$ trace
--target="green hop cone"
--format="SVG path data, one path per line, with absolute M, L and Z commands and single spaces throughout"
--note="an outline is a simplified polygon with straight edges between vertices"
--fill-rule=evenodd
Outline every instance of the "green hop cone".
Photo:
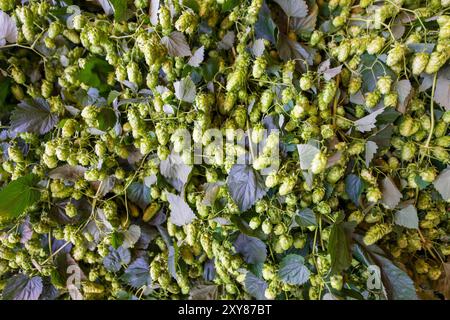
M 364 237 L 363 240 L 366 245 L 371 245 L 382 239 L 385 235 L 389 234 L 392 230 L 392 226 L 390 224 L 384 223 L 380 223 L 382 224 L 376 224 L 369 228 Z
M 391 77 L 389 76 L 383 76 L 378 79 L 377 84 L 376 83 L 377 88 L 381 94 L 385 95 L 389 93 L 391 89 L 392 81 Z
M 348 91 L 350 95 L 353 95 L 357 93 L 360 89 L 362 84 L 362 80 L 360 77 L 356 77 L 352 76 L 350 79 L 350 81 L 348 87 Z
M 380 92 L 377 90 L 376 90 L 372 92 L 368 92 L 366 95 L 366 99 L 365 102 L 367 107 L 369 108 L 373 108 L 377 105 L 380 100 L 381 96 Z
M 425 69 L 425 72 L 429 74 L 433 74 L 439 71 L 444 64 L 445 64 L 449 57 L 450 56 L 448 52 L 444 51 L 445 52 L 439 52 L 435 51 L 431 53 L 428 63 Z
M 385 39 L 382 37 L 376 37 L 368 44 L 367 48 L 367 52 L 372 55 L 374 55 L 380 52 L 383 47 L 385 43 Z
M 386 60 L 386 64 L 391 67 L 398 64 L 403 61 L 404 58 L 407 52 L 407 50 L 405 46 L 401 44 L 398 43 L 393 46 L 393 48 L 389 50 L 388 55 Z
M 428 64 L 429 60 L 429 56 L 427 53 L 421 52 L 423 53 L 416 53 L 413 58 L 411 67 L 412 69 L 412 73 L 417 76 L 423 72 Z
M 327 159 L 328 161 L 326 154 L 322 152 L 318 152 L 314 157 L 311 163 L 311 172 L 315 174 L 317 174 L 321 173 L 325 170 L 327 163 Z

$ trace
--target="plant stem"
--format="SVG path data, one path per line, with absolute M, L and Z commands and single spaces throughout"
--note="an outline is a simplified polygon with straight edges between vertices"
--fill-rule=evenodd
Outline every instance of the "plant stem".
M 434 109 L 434 98 L 436 85 L 437 79 L 437 74 L 436 72 L 433 79 L 432 92 L 430 106 L 430 129 L 429 134 L 424 147 L 424 152 L 428 153 L 429 144 L 430 144 L 432 137 L 434 129 L 435 124 Z M 425 155 L 423 152 L 421 155 L 420 163 L 422 163 L 423 159 Z

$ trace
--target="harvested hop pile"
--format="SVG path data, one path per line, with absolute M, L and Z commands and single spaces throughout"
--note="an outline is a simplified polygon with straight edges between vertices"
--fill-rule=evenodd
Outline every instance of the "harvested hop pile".
M 98 0 L 94 1 L 56 0 L 0 0 L 0 297 L 8 299 L 450 299 L 450 62 L 450 0 Z

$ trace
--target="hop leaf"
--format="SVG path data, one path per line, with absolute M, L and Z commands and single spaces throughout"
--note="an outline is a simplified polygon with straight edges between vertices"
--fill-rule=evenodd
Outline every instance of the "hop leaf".
M 278 3 L 288 17 L 292 17 L 301 18 L 306 17 L 308 13 L 308 7 L 305 1 L 303 0 L 275 0 L 276 3 Z
M 187 63 L 191 66 L 195 67 L 199 67 L 202 62 L 203 62 L 204 58 L 204 46 L 201 46 L 201 47 L 197 49 Z
M 267 255 L 267 251 L 266 246 L 264 242 L 257 238 L 248 236 L 244 234 L 240 234 L 234 243 L 234 246 L 237 252 L 241 254 L 246 262 L 250 264 L 263 263 L 266 259 Z
M 191 78 L 190 77 L 186 77 L 181 80 L 174 83 L 175 95 L 179 100 L 184 101 L 189 103 L 193 103 L 195 99 L 196 93 L 196 87 Z
M 117 248 L 119 249 L 113 249 L 115 248 L 111 247 L 108 255 L 104 258 L 103 263 L 106 269 L 113 272 L 116 272 L 120 270 L 124 264 L 128 264 L 130 261 L 131 257 L 130 252 L 129 250 L 122 247 Z
M 381 184 L 382 196 L 382 203 L 388 208 L 392 209 L 396 207 L 399 203 L 402 197 L 401 193 L 390 177 L 386 177 L 382 180 Z
M 196 217 L 194 213 L 187 203 L 185 202 L 183 198 L 177 195 L 168 192 L 167 197 L 171 211 L 170 217 L 170 221 L 174 224 L 178 226 L 182 226 L 188 224 L 193 221 Z
M 125 20 L 127 12 L 127 0 L 109 0 L 110 4 L 111 3 L 114 13 L 114 17 L 116 21 L 121 21 Z
M 183 57 L 187 56 L 191 56 L 191 51 L 184 35 L 184 34 L 178 31 L 173 31 L 169 36 L 165 36 L 161 39 L 161 43 L 167 48 L 169 55 L 174 56 Z
M 398 225 L 403 226 L 407 228 L 414 229 L 418 229 L 419 225 L 418 222 L 419 222 L 416 208 L 412 205 L 410 205 L 406 207 L 397 212 L 396 211 L 394 222 Z
M 356 129 L 361 132 L 365 132 L 370 131 L 376 127 L 376 118 L 382 113 L 383 113 L 385 108 L 380 108 L 382 109 L 377 110 L 362 118 L 356 121 L 355 122 Z
M 21 214 L 30 206 L 37 202 L 40 198 L 40 191 L 34 187 L 39 180 L 37 176 L 33 174 L 28 174 L 17 179 L 11 182 L 0 191 L 0 218 L 15 218 Z
M 297 147 L 300 163 L 300 168 L 303 170 L 307 170 L 311 168 L 311 165 L 313 160 L 316 155 L 320 151 L 318 148 L 311 144 L 298 144 Z
M 143 210 L 147 207 L 151 199 L 149 186 L 148 188 L 145 183 L 138 182 L 134 182 L 129 185 L 129 186 L 127 190 L 127 196 L 131 201 L 135 203 Z
M 295 285 L 301 285 L 309 280 L 310 272 L 304 264 L 304 259 L 302 256 L 295 254 L 289 254 L 283 258 L 280 264 L 278 274 L 281 280 L 282 281 L 288 284 Z
M 150 10 L 149 8 L 150 16 L 150 21 L 152 25 L 157 25 L 158 23 L 158 12 L 160 4 L 160 1 L 158 0 L 150 0 Z
M 233 46 L 235 38 L 235 33 L 232 31 L 228 31 L 224 36 L 220 42 L 218 44 L 218 49 L 227 50 L 231 49 Z
M 26 275 L 22 274 L 17 274 L 10 278 L 6 284 L 3 293 L 3 299 L 8 300 L 37 300 L 43 291 L 43 287 L 42 278 L 37 276 L 30 278 Z
M 185 164 L 179 154 L 172 151 L 170 155 L 164 160 L 160 161 L 160 171 L 163 176 L 171 183 L 174 188 L 181 192 L 182 189 L 187 182 L 190 174 L 192 170 L 192 166 L 189 166 Z
M 438 77 L 437 80 L 435 92 L 434 99 L 438 104 L 445 108 L 445 110 L 450 111 L 450 67 L 446 67 L 439 71 Z
M 141 257 L 133 261 L 125 271 L 121 278 L 129 285 L 133 288 L 138 289 L 145 285 L 151 285 L 151 279 L 149 271 L 149 265 L 145 258 Z
M 252 52 L 255 57 L 259 57 L 263 55 L 265 49 L 264 40 L 265 39 L 259 39 L 255 40 L 252 46 Z
M 440 194 L 445 201 L 450 201 L 450 168 L 446 168 L 448 169 L 443 170 L 436 179 L 433 183 L 433 184 L 435 188 Z
M 255 202 L 263 197 L 266 193 L 265 183 L 261 175 L 250 166 L 241 164 L 235 164 L 230 171 L 227 181 L 228 188 L 232 198 L 242 212 L 246 211 L 253 206 Z
M 263 279 L 259 278 L 256 276 L 251 272 L 247 272 L 246 275 L 244 283 L 245 290 L 251 295 L 257 299 L 260 300 L 264 300 L 266 299 L 264 294 L 266 289 L 267 289 L 268 285 Z
M 30 132 L 40 134 L 44 134 L 52 130 L 58 121 L 58 117 L 50 112 L 50 106 L 43 98 L 37 98 L 33 100 L 28 100 L 20 102 L 16 109 L 12 112 L 11 121 L 11 130 L 17 132 Z
M 359 205 L 359 198 L 361 195 L 363 188 L 363 183 L 361 179 L 357 176 L 353 174 L 351 174 L 346 177 L 345 182 L 345 189 L 351 200 L 357 205 Z
M 17 27 L 14 19 L 4 12 L 0 10 L 0 47 L 5 45 L 7 42 L 11 43 L 15 43 L 17 40 Z

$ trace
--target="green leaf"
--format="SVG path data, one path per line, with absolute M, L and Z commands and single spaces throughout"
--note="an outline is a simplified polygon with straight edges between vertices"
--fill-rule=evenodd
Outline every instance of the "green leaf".
M 260 278 L 259 278 L 252 273 L 247 271 L 246 276 L 244 282 L 244 287 L 246 292 L 247 292 L 255 298 L 259 300 L 264 300 L 266 299 L 264 293 L 268 286 L 267 282 Z
M 351 244 L 352 246 L 351 235 L 357 225 L 353 222 L 345 222 L 341 223 L 335 223 L 332 228 L 329 239 L 328 248 L 328 252 L 331 257 L 331 273 L 339 273 L 348 268 L 351 264 L 352 259 Z
M 355 257 L 367 266 L 376 265 L 380 268 L 381 274 L 381 280 L 388 299 L 397 300 L 416 300 L 418 299 L 414 283 L 408 275 L 408 274 L 401 269 L 386 257 L 382 249 L 376 245 L 366 246 L 362 240 L 362 235 L 355 235 L 354 239 L 358 242 L 354 246 Z
M 188 181 L 190 174 L 192 170 L 192 166 L 186 165 L 179 154 L 174 151 L 172 151 L 170 155 L 164 160 L 160 161 L 160 172 L 163 177 L 165 177 L 168 181 L 177 191 L 181 192 L 183 188 Z
M 219 62 L 218 58 L 212 57 L 210 57 L 203 65 L 201 71 L 202 76 L 203 76 L 206 81 L 210 81 L 214 79 L 215 75 L 218 73 L 219 69 Z
M 398 95 L 398 103 L 397 110 L 402 113 L 406 113 L 406 108 L 411 98 L 414 91 L 412 88 L 411 82 L 407 79 L 404 79 L 397 82 L 395 89 Z
M 30 278 L 26 275 L 22 274 L 17 274 L 9 278 L 3 291 L 3 300 L 37 300 L 43 291 L 43 287 L 42 278 L 37 276 Z
M 260 228 L 255 230 L 251 228 L 250 227 L 248 223 L 242 217 L 238 215 L 232 215 L 230 219 L 231 222 L 243 233 L 251 237 L 255 237 L 264 240 L 268 239 L 267 238 L 267 236 Z
M 107 99 L 107 104 L 109 105 L 117 98 L 122 94 L 119 91 L 113 90 L 109 92 Z
M 439 71 L 436 86 L 434 98 L 435 101 L 447 111 L 450 111 L 450 67 L 448 66 L 444 68 L 443 68 Z
M 165 36 L 161 39 L 161 43 L 167 48 L 169 55 L 174 56 L 180 57 L 191 56 L 191 51 L 184 35 L 184 34 L 178 31 L 175 31 L 170 34 L 171 35 Z
M 264 1 L 259 12 L 258 19 L 255 25 L 255 34 L 256 38 L 262 38 L 268 40 L 273 44 L 277 43 L 276 42 L 275 35 L 275 28 L 276 26 L 274 22 L 271 17 L 269 8 Z
M 422 190 L 428 187 L 431 183 L 423 180 L 421 176 L 419 175 L 417 175 L 414 179 L 415 182 L 419 188 L 419 190 Z
M 298 144 L 297 147 L 300 163 L 300 167 L 302 170 L 306 170 L 310 169 L 311 165 L 312 162 L 317 153 L 319 153 L 320 150 L 316 147 L 310 144 Z
M 305 61 L 309 65 L 313 65 L 313 53 L 312 55 L 313 50 L 308 48 L 296 41 L 292 40 L 287 36 L 281 33 L 280 32 L 277 44 L 277 48 L 279 51 L 279 56 L 285 61 L 296 59 L 300 61 Z
M 244 261 L 250 264 L 263 263 L 266 259 L 267 255 L 267 251 L 266 244 L 261 240 L 257 238 L 248 236 L 244 234 L 240 234 L 234 243 L 235 250 L 243 256 Z
M 167 267 L 170 274 L 174 279 L 177 279 L 177 270 L 176 270 L 178 258 L 179 258 L 179 251 L 176 242 L 174 243 L 168 247 L 168 258 Z
M 364 93 L 371 92 L 375 90 L 377 81 L 379 77 L 389 75 L 395 82 L 396 78 L 395 73 L 376 56 L 367 54 L 363 54 L 361 57 L 361 62 L 363 66 L 361 72 L 362 80 L 362 88 Z
M 117 232 L 113 232 L 111 236 L 111 246 L 116 250 L 122 245 L 124 238 L 123 234 Z
M 237 6 L 240 2 L 239 0 L 224 0 L 222 6 L 222 10 L 223 12 L 232 10 L 233 8 Z
M 407 228 L 414 229 L 418 229 L 419 225 L 419 221 L 416 208 L 412 205 L 410 205 L 406 207 L 395 213 L 395 218 L 394 220 L 396 224 Z
M 381 128 L 371 136 L 367 139 L 374 142 L 379 146 L 377 147 L 381 148 L 389 147 L 390 143 L 393 132 L 393 124 L 389 124 Z
M 13 111 L 11 117 L 11 125 L 10 127 L 12 131 L 20 133 L 25 132 L 30 132 L 42 135 L 52 130 L 58 121 L 57 115 L 51 112 L 50 107 L 47 101 L 41 98 L 34 99 L 26 99 L 25 101 L 21 101 Z
M 411 43 L 407 45 L 410 50 L 417 53 L 424 52 L 430 54 L 432 53 L 435 46 L 435 44 L 433 43 Z
M 299 211 L 298 211 L 295 217 L 295 220 L 298 225 L 302 227 L 315 226 L 317 225 L 317 221 L 315 213 L 311 209 L 307 208 L 304 209 Z
M 133 248 L 139 239 L 141 235 L 141 229 L 138 225 L 134 225 L 134 224 L 129 226 L 128 230 L 123 233 L 123 242 L 122 246 L 125 248 Z
M 264 262 L 260 262 L 253 264 L 249 264 L 248 267 L 248 271 L 252 272 L 255 275 L 260 278 L 262 278 L 263 277 L 262 272 L 264 266 Z
M 308 0 L 308 15 L 302 18 L 291 18 L 290 21 L 290 26 L 293 31 L 294 29 L 297 34 L 308 33 L 314 31 L 316 24 L 318 16 L 319 8 L 315 0 Z
M 96 88 L 101 92 L 107 91 L 109 87 L 106 83 L 106 77 L 109 72 L 113 71 L 113 67 L 108 63 L 104 60 L 98 57 L 90 57 L 86 62 L 83 69 L 80 70 L 78 74 L 78 79 L 83 83 L 91 87 Z
M 109 253 L 103 260 L 103 264 L 107 270 L 114 272 L 115 272 L 119 271 L 122 267 L 122 266 L 127 264 L 129 263 L 131 259 L 131 255 L 129 250 L 122 247 L 120 247 L 116 249 L 111 246 L 109 249 Z
M 182 226 L 191 223 L 197 217 L 192 210 L 182 197 L 171 193 L 167 193 L 167 200 L 168 200 L 171 212 L 170 213 L 170 221 L 174 224 L 178 226 Z
M 356 129 L 361 132 L 365 132 L 370 131 L 376 127 L 376 120 L 379 115 L 383 113 L 385 108 L 381 108 L 381 109 L 374 111 L 368 115 L 354 122 Z
M 199 67 L 202 62 L 203 62 L 204 58 L 204 46 L 202 46 L 196 50 L 190 58 L 187 64 L 193 67 Z
M 198 13 L 200 9 L 200 7 L 197 1 L 195 0 L 183 0 L 183 5 L 184 5 L 190 8 L 195 12 Z
M 304 264 L 304 259 L 302 256 L 295 254 L 290 254 L 285 256 L 281 262 L 279 268 L 278 275 L 282 282 L 293 285 L 301 285 L 305 283 L 309 280 L 310 273 L 308 269 Z
M 276 3 L 280 5 L 280 6 L 288 17 L 292 17 L 301 18 L 306 17 L 308 14 L 308 7 L 305 1 L 303 0 L 274 0 Z
M 227 183 L 231 197 L 238 206 L 241 212 L 245 212 L 253 206 L 257 200 L 261 199 L 267 192 L 264 181 L 261 175 L 249 165 L 235 164 L 231 169 L 228 176 Z
M 234 31 L 228 31 L 217 44 L 217 48 L 220 50 L 231 50 L 232 46 L 233 47 L 235 39 L 235 35 Z
M 117 21 L 121 21 L 125 20 L 127 11 L 127 0 L 109 0 L 113 8 L 114 12 L 114 19 Z
M 25 211 L 30 206 L 37 202 L 40 198 L 40 191 L 34 187 L 39 180 L 38 176 L 32 174 L 28 174 L 17 179 L 11 182 L 0 191 L 0 219 L 8 219 L 17 217 Z
M 219 286 L 215 284 L 198 284 L 191 288 L 189 295 L 189 300 L 216 300 L 218 299 L 219 291 Z
M 378 263 L 382 271 L 383 285 L 387 288 L 388 297 L 393 300 L 417 300 L 417 295 L 414 283 L 405 271 L 402 270 L 398 267 L 390 260 L 380 255 L 375 255 Z
M 378 117 L 377 115 L 376 124 L 379 125 L 390 124 L 394 122 L 400 115 L 400 111 L 399 113 L 395 108 L 389 107 L 388 107 L 384 109 L 383 113 L 381 113 Z
M 195 85 L 190 77 L 186 77 L 182 79 L 181 80 L 174 83 L 175 95 L 179 100 L 184 101 L 189 103 L 193 103 L 196 95 L 196 87 Z
M 402 197 L 402 193 L 400 192 L 395 184 L 392 180 L 392 178 L 387 176 L 382 180 L 381 185 L 382 197 L 381 201 L 385 207 L 389 208 L 390 209 L 394 209 L 399 203 Z
M 351 174 L 346 177 L 345 182 L 345 188 L 346 192 L 352 201 L 358 206 L 359 204 L 359 199 L 362 193 L 363 189 L 363 183 L 361 179 L 357 176 L 353 174 Z
M 367 141 L 365 147 L 365 161 L 366 167 L 369 167 L 370 163 L 372 160 L 377 151 L 378 147 L 376 143 L 372 141 Z
M 436 179 L 433 183 L 433 184 L 435 188 L 440 194 L 445 201 L 450 201 L 450 168 L 446 168 L 448 169 L 443 170 Z
M 113 109 L 105 107 L 106 108 L 101 108 L 99 113 L 98 114 L 98 122 L 99 124 L 98 129 L 103 130 L 101 131 L 106 131 L 115 125 L 117 121 L 117 118 L 115 113 Z
M 3 107 L 5 103 L 6 99 L 10 92 L 10 88 L 11 80 L 10 78 L 5 78 L 7 79 L 1 79 L 0 86 L 0 107 Z
M 121 278 L 123 280 L 129 285 L 133 288 L 136 289 L 140 288 L 145 285 L 151 285 L 151 278 L 149 270 L 149 265 L 147 261 L 144 257 L 140 257 L 133 261 L 125 271 Z
M 147 207 L 150 202 L 151 198 L 150 192 L 150 188 L 145 185 L 145 183 L 136 182 L 132 182 L 134 183 L 131 183 L 127 190 L 127 196 L 130 200 L 136 204 L 143 210 Z

